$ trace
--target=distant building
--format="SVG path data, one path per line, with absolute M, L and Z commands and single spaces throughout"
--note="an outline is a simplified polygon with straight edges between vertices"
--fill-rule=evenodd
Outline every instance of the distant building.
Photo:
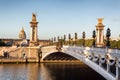
M 23 39 L 12 39 L 8 38 L 10 39 L 6 38 L 1 38 L 0 40 L 5 43 L 6 46 L 11 46 L 16 45 L 20 45 L 20 44 L 22 40 Z
M 26 39 L 26 34 L 23 27 L 22 28 L 19 33 L 19 39 Z
M 24 46 L 29 46 L 30 40 L 28 39 L 13 39 L 1 38 L 0 40 L 6 44 L 6 46 L 15 46 L 19 45 L 20 46 L 21 45 L 22 46 L 26 45 Z M 38 43 L 43 46 L 51 44 L 50 43 L 50 41 L 48 40 L 38 40 Z
M 109 40 L 114 41 L 118 41 L 120 40 L 116 38 L 112 38 Z

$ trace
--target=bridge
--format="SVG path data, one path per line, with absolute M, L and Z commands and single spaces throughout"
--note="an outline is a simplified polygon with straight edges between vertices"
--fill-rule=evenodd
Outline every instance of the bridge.
M 108 80 L 120 80 L 120 50 L 116 49 L 103 48 L 87 47 L 70 46 L 69 46 L 63 46 L 61 50 L 61 52 L 62 52 L 71 56 L 72 56 L 77 59 L 81 61 L 90 67 L 101 75 Z M 48 46 L 44 47 L 41 47 L 42 55 L 41 60 L 44 60 L 44 58 L 58 51 L 57 49 L 56 51 L 56 46 Z
M 55 47 L 57 46 L 45 46 L 29 47 L 12 47 L 6 48 L 8 50 L 10 58 L 9 57 L 7 61 L 9 60 L 10 62 L 15 60 L 17 59 L 17 61 L 24 62 L 27 60 L 27 61 L 36 62 L 44 62 L 46 57 L 48 57 L 53 54 L 57 52 L 61 52 L 55 55 L 59 55 L 63 53 L 73 57 L 76 59 L 81 61 L 90 67 L 101 75 L 108 80 L 120 80 L 120 50 L 118 49 L 102 48 L 92 47 L 88 47 L 72 46 L 64 46 L 64 45 L 60 48 Z M 24 52 L 27 57 L 26 60 L 24 59 L 22 54 L 23 54 Z M 2 52 L 2 49 L 5 50 L 5 48 L 1 48 L 1 50 Z M 4 58 L 3 58 L 3 61 L 5 61 Z M 2 59 L 0 59 L 1 62 L 2 60 Z

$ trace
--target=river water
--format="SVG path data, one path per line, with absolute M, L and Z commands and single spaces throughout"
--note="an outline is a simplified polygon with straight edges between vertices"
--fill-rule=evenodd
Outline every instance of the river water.
M 41 64 L 35 63 L 31 63 L 27 64 L 0 64 L 0 80 L 105 80 L 102 76 L 97 73 L 90 68 L 84 64 L 80 63 L 39 63 Z

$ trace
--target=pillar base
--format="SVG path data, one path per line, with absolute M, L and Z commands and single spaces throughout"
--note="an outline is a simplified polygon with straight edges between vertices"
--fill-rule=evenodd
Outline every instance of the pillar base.
M 96 47 L 104 47 L 104 44 L 96 44 Z
M 30 42 L 29 46 L 33 47 L 34 46 L 38 46 L 40 44 L 37 42 Z

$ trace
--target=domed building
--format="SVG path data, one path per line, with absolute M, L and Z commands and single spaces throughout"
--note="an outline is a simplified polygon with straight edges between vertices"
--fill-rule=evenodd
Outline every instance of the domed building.
M 19 39 L 26 39 L 26 34 L 23 27 L 22 28 L 19 33 Z

